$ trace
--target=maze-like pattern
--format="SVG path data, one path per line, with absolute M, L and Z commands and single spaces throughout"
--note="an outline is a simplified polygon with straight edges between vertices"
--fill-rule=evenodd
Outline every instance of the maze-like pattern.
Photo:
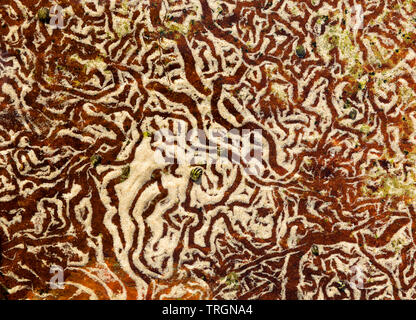
M 415 299 L 415 215 L 416 179 L 415 118 L 416 5 L 408 0 L 339 1 L 238 0 L 62 0 L 58 1 L 0 0 L 0 269 L 1 297 L 17 299 Z M 194 164 L 160 164 L 153 159 L 157 148 L 154 133 L 162 129 L 175 131 L 197 129 L 207 132 L 211 129 L 263 130 L 262 173 L 249 176 L 242 165 L 228 162 L 205 164 L 200 183 L 191 182 L 188 175 Z M 55 28 L 37 18 L 40 8 L 62 7 L 63 28 Z M 50 289 L 51 266 L 63 267 L 65 280 L 64 289 Z M 232 146 L 226 143 L 220 148 L 231 153 Z

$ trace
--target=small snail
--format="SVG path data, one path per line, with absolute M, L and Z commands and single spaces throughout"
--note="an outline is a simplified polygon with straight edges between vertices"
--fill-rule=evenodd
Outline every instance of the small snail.
M 306 56 L 306 52 L 304 47 L 301 45 L 300 45 L 296 47 L 296 55 L 300 58 L 304 58 Z
M 319 249 L 317 245 L 312 245 L 311 247 L 311 251 L 313 255 L 318 256 L 319 254 Z
M 336 282 L 337 289 L 342 292 L 345 290 L 346 286 L 346 285 L 345 281 L 341 281 L 343 280 Z
M 49 23 L 50 19 L 50 13 L 48 8 L 42 7 L 38 12 L 38 19 L 43 23 Z
M 357 111 L 356 109 L 352 109 L 349 114 L 349 118 L 353 120 L 355 120 L 357 115 Z
M 192 181 L 197 182 L 200 178 L 203 172 L 203 169 L 199 167 L 195 168 L 193 168 L 190 173 L 190 177 Z

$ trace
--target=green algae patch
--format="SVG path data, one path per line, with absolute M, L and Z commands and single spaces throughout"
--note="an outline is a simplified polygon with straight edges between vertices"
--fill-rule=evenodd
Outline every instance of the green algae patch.
M 144 132 L 143 133 L 143 137 L 146 138 L 153 136 L 152 135 L 150 132 L 146 131 Z
M 237 289 L 239 286 L 239 277 L 237 273 L 233 271 L 234 272 L 229 273 L 225 278 L 225 283 L 228 285 L 226 286 L 233 287 L 235 289 Z
M 346 62 L 346 72 L 354 78 L 357 79 L 361 77 L 364 73 L 363 67 L 360 61 L 361 60 L 361 56 L 359 47 L 354 45 L 352 39 L 352 33 L 346 29 L 342 29 L 339 25 L 328 27 L 326 32 L 318 37 L 316 41 L 317 45 L 317 49 L 320 55 L 324 58 L 325 62 L 329 62 L 331 58 L 330 51 L 334 49 L 338 50 L 340 54 L 340 58 Z
M 102 157 L 99 155 L 95 155 L 91 156 L 90 160 L 91 164 L 93 167 L 97 167 L 101 162 L 102 161 Z
M 360 132 L 364 133 L 365 134 L 369 133 L 371 130 L 371 126 L 370 126 L 366 124 L 362 125 L 360 128 Z
M 123 182 L 128 179 L 128 178 L 130 174 L 130 166 L 126 166 L 122 168 L 122 171 L 120 177 L 121 182 Z
M 415 200 L 416 192 L 416 188 L 414 184 L 404 181 L 398 177 L 388 177 L 383 180 L 382 188 L 378 191 L 382 197 L 401 197 L 405 196 Z

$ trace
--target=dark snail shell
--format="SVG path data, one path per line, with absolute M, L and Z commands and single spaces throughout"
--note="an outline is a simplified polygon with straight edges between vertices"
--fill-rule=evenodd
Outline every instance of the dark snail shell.
M 197 182 L 200 178 L 202 176 L 203 170 L 202 168 L 198 167 L 197 168 L 193 168 L 190 173 L 190 179 L 195 182 Z
M 43 7 L 38 10 L 38 19 L 43 23 L 49 23 L 50 19 L 50 13 L 48 8 Z
M 356 109 L 352 109 L 349 114 L 349 118 L 353 120 L 355 120 L 357 116 L 357 112 L 358 113 Z
M 345 281 L 341 281 L 343 280 L 339 281 L 336 284 L 338 290 L 342 292 L 346 289 L 346 285 Z
M 312 245 L 311 247 L 311 251 L 313 255 L 318 256 L 319 254 L 319 249 L 317 245 Z
M 300 45 L 296 47 L 296 55 L 300 58 L 304 58 L 306 56 L 306 52 L 305 48 L 301 45 Z

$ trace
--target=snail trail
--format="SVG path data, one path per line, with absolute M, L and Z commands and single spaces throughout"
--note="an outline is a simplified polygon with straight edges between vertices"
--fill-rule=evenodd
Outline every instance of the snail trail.
M 3 0 L 0 10 L 0 47 L 3 53 L 0 57 L 0 161 L 1 299 L 237 299 L 414 299 L 416 294 L 415 255 L 415 86 L 415 4 L 392 1 L 351 1 L 213 1 L 209 0 L 149 1 L 60 1 L 62 28 L 51 27 L 53 1 L 28 1 Z M 166 128 L 175 134 L 192 130 L 262 130 L 262 164 L 265 169 L 257 174 L 248 174 L 244 157 L 240 163 L 227 162 L 186 164 L 156 162 L 155 156 L 158 146 L 154 133 Z M 50 288 L 52 266 L 59 266 L 64 272 L 64 289 Z M 208 148 L 197 140 L 186 141 L 185 151 Z M 229 142 L 218 147 L 218 154 L 235 154 L 235 147 Z M 353 280 L 362 283 L 362 287 L 352 286 Z M 209 145 L 218 145 L 212 136 Z

